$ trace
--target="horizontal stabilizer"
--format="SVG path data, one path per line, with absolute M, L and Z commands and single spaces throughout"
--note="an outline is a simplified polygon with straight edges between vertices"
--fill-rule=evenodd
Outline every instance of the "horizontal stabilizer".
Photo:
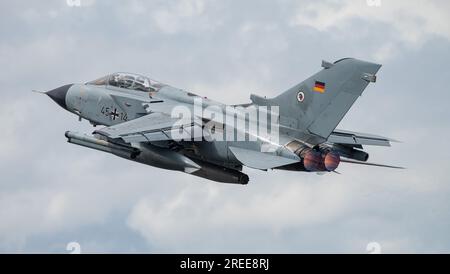
M 229 147 L 234 156 L 245 166 L 257 169 L 265 170 L 294 163 L 298 162 L 299 160 L 282 157 L 267 153 L 235 147 Z
M 362 145 L 385 146 L 390 146 L 390 142 L 399 142 L 393 139 L 381 136 L 371 134 L 355 132 L 343 130 L 339 130 L 335 129 L 328 138 L 328 142 L 336 144 L 353 145 Z

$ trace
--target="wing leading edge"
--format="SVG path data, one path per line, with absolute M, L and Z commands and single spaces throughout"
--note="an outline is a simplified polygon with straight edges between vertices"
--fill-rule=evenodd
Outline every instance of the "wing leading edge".
M 97 130 L 94 132 L 112 139 L 116 139 L 119 138 L 128 143 L 139 142 L 145 142 L 190 139 L 202 134 L 202 129 L 201 125 L 189 119 L 181 120 L 178 118 L 173 118 L 169 115 L 162 113 L 151 113 L 144 116 L 127 122 Z

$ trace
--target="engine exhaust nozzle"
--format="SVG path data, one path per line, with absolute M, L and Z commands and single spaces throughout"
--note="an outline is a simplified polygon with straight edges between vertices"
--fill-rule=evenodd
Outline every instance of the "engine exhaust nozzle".
M 303 164 L 306 170 L 311 171 L 315 171 L 319 170 L 322 162 L 322 158 L 320 152 L 314 151 L 315 150 L 310 150 L 304 154 L 303 159 Z
M 340 162 L 340 158 L 339 154 L 336 153 L 331 151 L 331 152 L 326 153 L 324 159 L 323 158 L 325 169 L 328 171 L 333 171 L 339 166 Z

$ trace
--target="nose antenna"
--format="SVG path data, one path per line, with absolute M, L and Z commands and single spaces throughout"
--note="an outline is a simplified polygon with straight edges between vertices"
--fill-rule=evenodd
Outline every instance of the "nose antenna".
M 43 91 L 33 90 L 32 91 L 32 92 L 41 94 L 45 94 L 47 93 Z
M 66 96 L 68 92 L 68 91 L 73 85 L 74 84 L 69 84 L 51 90 L 44 93 L 47 95 L 54 101 L 63 108 L 67 110 L 66 100 Z

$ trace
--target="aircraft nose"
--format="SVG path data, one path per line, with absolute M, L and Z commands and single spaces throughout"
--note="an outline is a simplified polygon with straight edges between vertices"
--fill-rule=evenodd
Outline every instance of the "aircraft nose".
M 66 96 L 69 89 L 73 84 L 68 84 L 70 85 L 65 85 L 49 91 L 45 93 L 59 105 L 65 109 L 67 109 L 66 100 Z

